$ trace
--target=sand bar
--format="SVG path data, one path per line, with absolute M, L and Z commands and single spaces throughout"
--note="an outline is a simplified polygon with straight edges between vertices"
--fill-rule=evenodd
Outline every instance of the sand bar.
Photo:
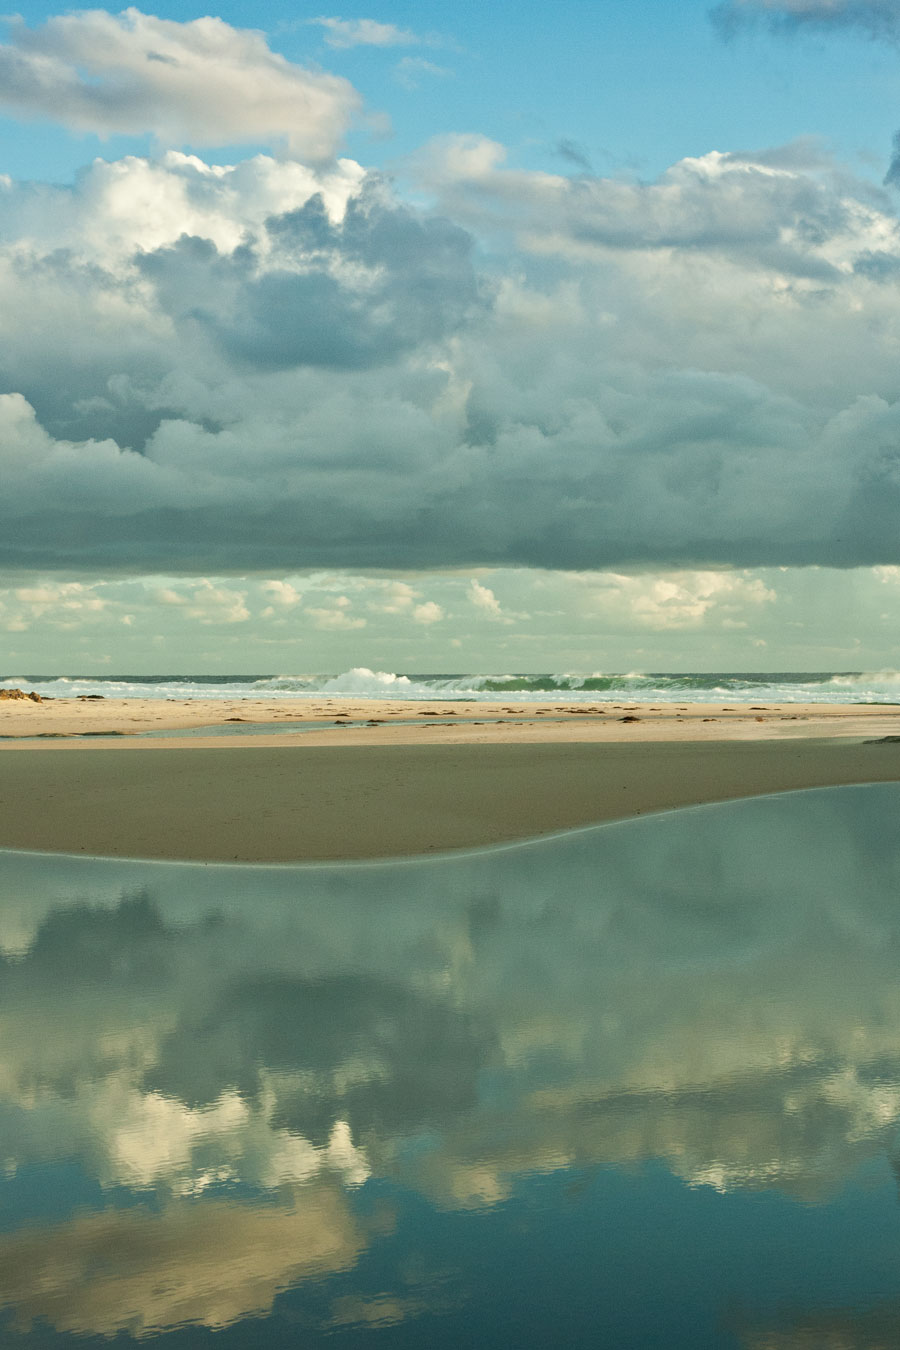
M 462 722 L 462 705 L 455 704 L 456 717 L 417 718 L 429 705 L 411 704 L 412 725 L 395 725 L 405 714 L 379 704 L 381 726 L 322 726 L 311 733 L 145 740 L 138 737 L 17 739 L 38 729 L 61 730 L 69 717 L 81 730 L 122 729 L 137 710 L 120 702 L 67 707 L 55 704 L 2 707 L 0 754 L 0 847 L 132 857 L 251 862 L 383 858 L 499 843 L 668 808 L 777 791 L 900 779 L 900 742 L 872 743 L 900 732 L 900 708 L 787 705 L 756 711 L 739 706 L 730 717 L 712 707 L 615 709 L 538 719 L 534 704 L 519 713 L 473 705 L 481 726 Z M 189 707 L 177 727 L 212 725 L 207 710 Z M 269 721 L 242 701 L 237 715 L 217 704 L 217 715 Z

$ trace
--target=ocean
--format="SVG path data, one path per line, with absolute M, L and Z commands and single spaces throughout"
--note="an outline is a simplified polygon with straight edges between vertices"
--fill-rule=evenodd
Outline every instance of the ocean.
M 824 703 L 900 704 L 900 672 L 773 672 L 488 674 L 480 673 L 443 673 L 411 674 L 380 671 L 359 667 L 340 673 L 293 675 L 108 675 L 14 674 L 0 678 L 0 687 L 21 687 L 49 697 L 103 696 L 107 698 L 197 699 L 349 697 L 406 700 L 552 702 L 559 698 L 567 703 L 633 702 Z

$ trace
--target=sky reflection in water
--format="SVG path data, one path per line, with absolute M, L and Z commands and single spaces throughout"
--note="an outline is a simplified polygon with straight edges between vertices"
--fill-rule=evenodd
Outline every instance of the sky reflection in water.
M 317 868 L 204 867 L 0 854 L 0 1331 L 5 1345 L 50 1348 L 154 1341 L 175 1348 L 338 1345 L 705 1347 L 872 1347 L 900 1342 L 900 905 L 900 788 L 883 786 L 804 793 L 681 812 L 500 851 L 424 862 Z

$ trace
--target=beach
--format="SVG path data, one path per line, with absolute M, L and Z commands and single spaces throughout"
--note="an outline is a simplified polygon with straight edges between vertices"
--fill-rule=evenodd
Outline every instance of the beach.
M 493 845 L 683 806 L 800 789 L 900 780 L 900 734 L 900 706 L 789 704 L 761 706 L 708 704 L 424 703 L 367 699 L 281 700 L 57 700 L 0 702 L 0 847 L 93 855 L 219 862 L 290 862 L 399 857 Z

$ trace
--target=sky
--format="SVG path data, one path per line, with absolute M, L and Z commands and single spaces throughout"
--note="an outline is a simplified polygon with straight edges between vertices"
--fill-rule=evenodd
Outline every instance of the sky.
M 407 671 L 900 669 L 900 0 L 593 0 L 443 5 L 397 1 L 340 12 L 277 3 L 58 12 L 30 3 L 0 25 L 0 659 L 4 672 L 310 672 L 360 666 Z

